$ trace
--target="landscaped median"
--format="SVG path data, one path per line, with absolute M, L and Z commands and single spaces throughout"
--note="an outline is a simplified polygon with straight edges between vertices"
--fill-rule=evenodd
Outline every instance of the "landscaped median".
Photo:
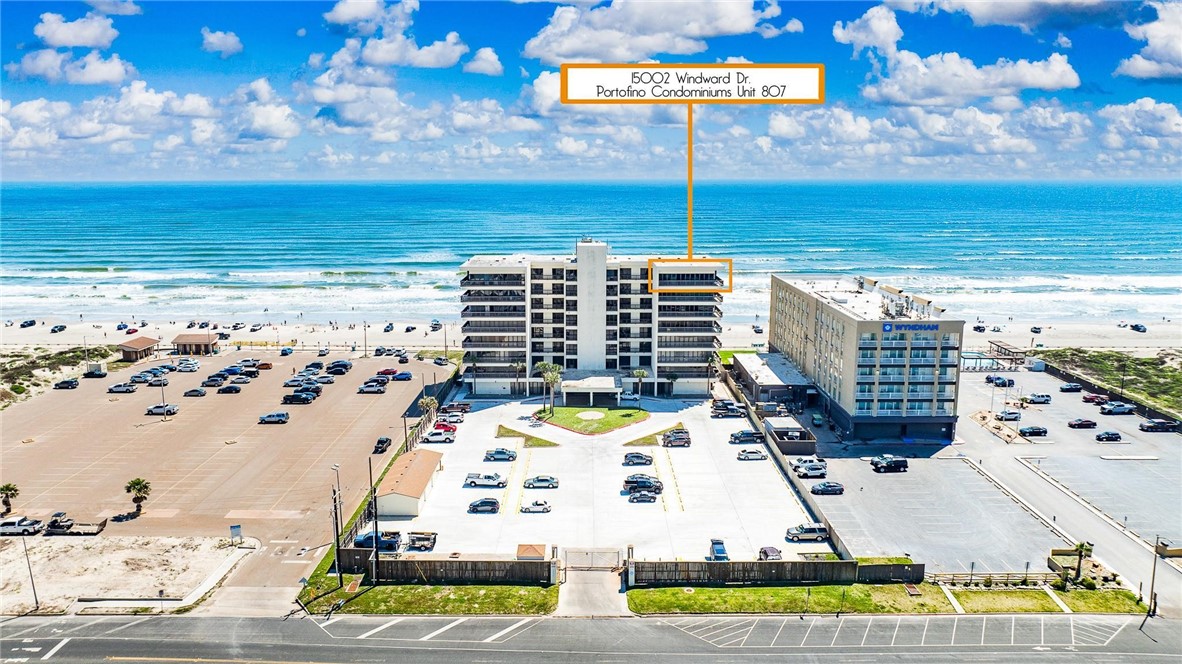
M 645 446 L 655 446 L 660 444 L 660 440 L 663 435 L 675 429 L 680 429 L 684 428 L 683 423 L 679 421 L 673 426 L 650 435 L 640 437 L 623 444 L 628 447 Z
M 525 448 L 556 447 L 559 446 L 558 443 L 525 433 L 516 431 L 502 425 L 498 425 L 498 429 L 496 434 L 496 438 L 523 438 Z
M 576 407 L 565 406 L 554 408 L 552 413 L 549 409 L 538 410 L 535 414 L 536 418 L 547 423 L 582 434 L 593 435 L 602 434 L 645 421 L 650 417 L 648 412 L 638 408 L 622 407 Z
M 627 592 L 629 609 L 638 614 L 759 613 L 779 614 L 890 613 L 953 613 L 954 609 L 938 586 L 927 584 L 915 585 L 920 595 L 912 597 L 902 584 L 873 585 L 853 584 L 844 585 L 718 588 L 714 587 L 633 589 Z

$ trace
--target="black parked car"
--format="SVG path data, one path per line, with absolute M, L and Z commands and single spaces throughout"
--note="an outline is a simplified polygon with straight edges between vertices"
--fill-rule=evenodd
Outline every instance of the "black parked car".
M 312 402 L 315 397 L 309 393 L 300 393 L 287 394 L 283 396 L 282 401 L 283 404 L 307 404 Z
M 626 465 L 653 465 L 653 458 L 646 454 L 635 452 L 625 453 L 623 464 Z
M 217 393 L 222 394 L 237 394 L 241 392 L 241 387 L 238 385 L 225 385 L 227 386 L 220 387 L 217 391 Z
M 32 327 L 36 325 L 36 320 L 27 320 L 20 323 L 19 328 L 25 328 Z
M 392 332 L 394 329 L 394 325 L 391 323 L 385 326 L 383 331 L 387 333 Z
M 55 389 L 76 389 L 79 385 L 79 381 L 76 379 L 68 379 L 55 383 L 53 387 Z
M 873 471 L 881 473 L 884 472 L 906 472 L 908 469 L 908 460 L 890 455 L 883 455 L 875 458 L 871 461 Z
M 51 328 L 50 333 L 59 333 L 66 330 L 66 325 L 56 325 Z
M 1048 435 L 1048 431 L 1045 427 L 1035 426 L 1030 426 L 1019 429 L 1019 434 L 1025 437 L 1045 436 Z
M 1147 327 L 1142 324 L 1134 324 L 1129 327 L 1130 330 L 1137 332 L 1143 333 L 1147 332 Z
M 498 500 L 491 498 L 483 498 L 469 504 L 468 512 L 471 513 L 486 512 L 495 513 L 499 512 L 500 505 Z
M 107 372 L 99 370 L 93 370 L 87 372 L 83 374 L 82 378 L 104 378 L 108 376 Z
M 1060 392 L 1082 392 L 1082 385 L 1075 383 L 1066 383 L 1061 385 L 1059 389 Z
M 377 439 L 374 447 L 373 454 L 380 454 L 386 452 L 390 447 L 392 443 L 391 439 L 387 437 L 381 437 Z
M 1105 431 L 1095 435 L 1095 440 L 1101 442 L 1118 442 L 1122 440 L 1122 436 L 1119 432 L 1111 431 Z

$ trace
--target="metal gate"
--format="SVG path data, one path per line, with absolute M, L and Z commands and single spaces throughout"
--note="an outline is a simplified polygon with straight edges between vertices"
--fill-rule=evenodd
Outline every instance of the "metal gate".
M 563 561 L 565 569 L 582 570 L 615 570 L 620 568 L 622 557 L 619 549 L 563 549 Z

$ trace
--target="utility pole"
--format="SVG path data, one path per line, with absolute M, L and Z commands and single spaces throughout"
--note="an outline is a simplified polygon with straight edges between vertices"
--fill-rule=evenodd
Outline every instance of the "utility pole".
M 1158 546 L 1160 542 L 1160 536 L 1155 534 L 1155 541 L 1153 549 L 1153 562 L 1149 594 L 1148 611 L 1147 615 L 1152 616 L 1156 615 L 1156 606 L 1155 583 L 1157 561 L 1159 556 L 1158 551 Z
M 35 611 L 39 610 L 39 603 L 30 559 L 27 548 L 26 537 L 20 537 L 23 547 L 30 578 L 30 582 L 34 598 L 35 607 L 34 608 Z
M 1128 360 L 1127 358 L 1122 361 L 1122 374 L 1120 390 L 1120 397 L 1123 402 L 1124 396 L 1124 392 L 1125 382 L 1127 375 L 1127 368 Z
M 373 525 L 373 568 L 372 575 L 374 579 L 374 584 L 377 585 L 379 578 L 378 572 L 379 568 L 379 555 L 378 550 L 379 540 L 378 517 L 376 498 L 376 488 L 373 481 L 372 457 L 369 457 L 370 506 L 372 511 Z
M 336 476 L 336 483 L 335 487 L 337 500 L 343 503 L 343 499 L 341 493 L 341 489 L 339 475 L 340 464 L 334 464 L 330 467 L 334 472 Z M 337 514 L 337 526 L 338 532 L 342 529 L 342 525 L 340 523 L 341 511 L 338 507 Z
M 332 496 L 333 505 L 332 510 L 332 517 L 334 533 L 334 565 L 338 578 L 338 589 L 343 587 L 343 574 L 341 569 L 339 553 L 340 531 L 338 515 L 339 510 L 338 507 L 339 496 L 334 486 Z
M 366 321 L 363 321 L 363 357 L 368 357 L 367 338 L 367 331 L 368 325 Z

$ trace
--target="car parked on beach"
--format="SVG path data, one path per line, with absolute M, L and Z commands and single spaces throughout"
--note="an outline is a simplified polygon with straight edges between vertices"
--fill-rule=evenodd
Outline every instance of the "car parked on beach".
M 1134 324 L 1129 326 L 1129 329 L 1136 332 L 1143 333 L 1147 332 L 1147 327 L 1142 324 Z
M 25 320 L 20 323 L 19 327 L 22 328 L 34 327 L 36 324 L 36 320 Z M 124 329 L 122 328 L 116 328 L 119 329 Z
M 137 333 L 140 331 L 136 328 L 127 328 L 125 332 L 126 335 L 132 335 Z
M 383 332 L 389 333 L 394 331 L 394 325 L 391 323 L 389 323 L 384 327 Z
M 217 391 L 218 394 L 239 394 L 241 391 L 241 387 L 238 385 L 234 385 L 233 384 L 220 387 Z
M 67 329 L 65 325 L 60 325 L 60 324 L 52 327 L 50 330 L 51 333 L 59 333 L 64 331 Z

